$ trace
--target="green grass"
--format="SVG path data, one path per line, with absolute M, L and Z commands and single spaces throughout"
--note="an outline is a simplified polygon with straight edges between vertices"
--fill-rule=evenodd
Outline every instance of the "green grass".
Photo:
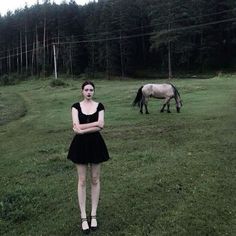
M 172 81 L 178 88 L 184 103 L 181 113 L 177 114 L 172 103 L 172 114 L 160 113 L 161 100 L 150 100 L 149 107 L 150 115 L 141 115 L 131 104 L 140 85 L 154 80 L 138 80 L 114 81 L 96 80 L 96 99 L 105 105 L 106 126 L 102 133 L 108 147 L 112 159 L 104 164 L 102 170 L 102 189 L 98 212 L 99 230 L 91 235 L 139 236 L 190 235 L 236 235 L 235 201 L 235 147 L 236 141 L 235 134 L 236 102 L 235 97 L 236 75 L 225 75 L 221 77 L 201 80 L 195 79 L 177 79 Z M 76 189 L 76 173 L 73 164 L 66 159 L 68 147 L 72 139 L 70 105 L 81 99 L 80 92 L 81 81 L 66 80 L 67 87 L 50 87 L 50 80 L 24 82 L 17 85 L 1 87 L 0 124 L 0 235 L 81 235 Z M 88 213 L 90 203 L 88 198 Z

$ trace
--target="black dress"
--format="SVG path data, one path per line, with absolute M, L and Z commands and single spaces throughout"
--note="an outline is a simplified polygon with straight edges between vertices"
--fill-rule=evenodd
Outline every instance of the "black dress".
M 107 148 L 105 143 L 99 131 L 95 132 L 82 134 L 76 134 L 73 139 L 70 146 L 67 158 L 71 160 L 73 162 L 77 164 L 100 163 L 108 160 L 109 156 Z M 71 106 L 78 110 L 78 116 L 80 124 L 83 124 L 90 123 L 98 121 L 98 115 L 99 111 L 104 110 L 104 107 L 102 103 L 98 103 L 97 109 L 95 113 L 88 115 L 83 114 L 80 105 L 80 103 L 76 103 Z

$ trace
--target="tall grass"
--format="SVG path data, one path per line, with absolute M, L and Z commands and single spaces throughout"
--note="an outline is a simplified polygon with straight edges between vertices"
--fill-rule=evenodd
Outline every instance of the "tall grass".
M 145 83 L 163 81 L 144 80 L 108 81 L 96 80 L 96 99 L 105 105 L 106 125 L 102 132 L 112 158 L 102 166 L 102 188 L 98 214 L 99 230 L 92 235 L 136 236 L 153 235 L 236 235 L 235 208 L 235 117 L 236 113 L 235 100 L 236 76 L 223 76 L 204 80 L 190 79 L 180 79 L 172 81 L 179 89 L 184 105 L 181 113 L 177 115 L 173 103 L 171 107 L 172 114 L 159 113 L 161 102 L 153 99 L 149 104 L 150 115 L 141 115 L 131 104 L 139 87 Z M 76 189 L 76 173 L 73 164 L 66 160 L 67 151 L 72 138 L 70 105 L 80 99 L 80 81 L 67 80 L 67 87 L 50 87 L 50 81 L 27 81 L 14 86 L 1 87 L 0 166 L 0 235 L 81 235 Z M 90 204 L 88 198 L 88 214 Z

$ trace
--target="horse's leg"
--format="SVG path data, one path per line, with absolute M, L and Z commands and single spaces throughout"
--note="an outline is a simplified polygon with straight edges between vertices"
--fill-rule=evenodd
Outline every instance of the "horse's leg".
M 140 113 L 143 114 L 143 102 L 141 100 L 140 109 Z
M 160 112 L 164 112 L 165 107 L 167 103 L 166 98 L 164 102 L 164 103 L 160 111 Z
M 149 114 L 146 102 L 145 105 L 146 114 Z
M 163 106 L 161 110 L 160 111 L 160 112 L 164 112 L 164 109 L 167 104 L 168 106 L 168 104 L 170 100 L 170 98 L 168 97 L 166 98 L 165 98 Z M 167 112 L 169 112 L 169 108 L 167 108 Z
M 147 96 L 144 100 L 145 111 L 147 115 L 148 114 L 149 114 L 147 106 L 148 104 L 148 99 Z
M 170 108 L 170 102 L 171 98 L 169 98 L 167 102 L 167 112 L 170 113 L 171 113 Z
M 170 103 L 168 101 L 167 106 L 167 112 L 170 113 L 171 113 L 170 108 Z
M 164 109 L 166 105 L 166 103 L 164 103 L 160 111 L 160 112 L 164 112 Z
M 140 102 L 140 113 L 143 114 L 143 96 Z

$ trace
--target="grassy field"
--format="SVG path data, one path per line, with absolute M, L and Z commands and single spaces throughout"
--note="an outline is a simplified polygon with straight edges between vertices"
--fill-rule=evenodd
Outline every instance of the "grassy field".
M 236 139 L 235 134 L 236 120 L 236 75 L 226 75 L 208 79 L 177 79 L 172 81 L 178 88 L 184 104 L 181 114 L 177 114 L 172 103 L 172 114 L 160 113 L 161 100 L 151 100 L 149 106 L 150 115 L 140 115 L 137 108 L 130 107 L 138 89 L 142 84 L 150 82 L 164 82 L 149 80 L 106 81 L 96 80 L 96 99 L 106 106 L 106 124 L 102 134 L 107 144 L 112 159 L 104 164 L 102 170 L 102 185 L 101 198 L 98 212 L 99 230 L 91 235 L 107 236 L 125 236 L 210 235 L 218 236 L 227 235 L 236 235 L 236 222 L 235 155 Z M 56 235 L 81 235 L 79 214 L 76 189 L 77 182 L 75 168 L 66 158 L 69 145 L 72 139 L 70 105 L 80 99 L 80 81 L 67 80 L 67 87 L 50 87 L 50 80 L 43 81 L 28 81 L 12 86 L 0 87 L 0 235 Z M 88 212 L 90 203 L 88 199 Z

